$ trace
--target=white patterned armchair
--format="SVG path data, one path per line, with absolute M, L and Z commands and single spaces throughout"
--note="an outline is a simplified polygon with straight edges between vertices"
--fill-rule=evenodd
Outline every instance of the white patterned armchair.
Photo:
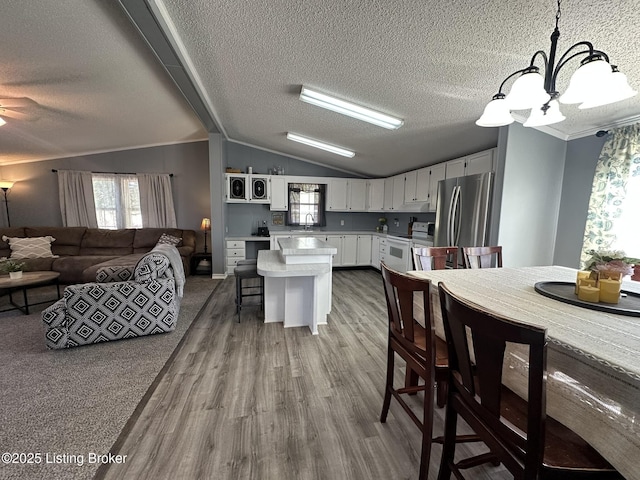
M 179 299 L 176 287 L 176 274 L 184 276 L 180 263 L 179 272 L 174 272 L 174 265 L 167 254 L 153 250 L 139 260 L 135 267 L 111 267 L 97 272 L 97 282 L 65 287 L 63 298 L 43 311 L 42 316 L 46 331 L 45 336 L 47 347 L 54 349 L 61 349 L 96 343 L 137 337 L 145 335 L 169 332 L 175 329 L 179 308 Z

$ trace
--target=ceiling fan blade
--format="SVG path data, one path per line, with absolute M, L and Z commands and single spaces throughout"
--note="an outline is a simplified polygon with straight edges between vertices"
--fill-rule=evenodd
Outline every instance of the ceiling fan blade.
M 26 97 L 19 98 L 0 98 L 0 108 L 19 108 L 32 106 L 38 104 L 33 100 Z
M 2 108 L 0 108 L 0 116 L 10 118 L 21 120 L 30 121 L 35 120 L 40 117 L 34 115 L 15 111 Z

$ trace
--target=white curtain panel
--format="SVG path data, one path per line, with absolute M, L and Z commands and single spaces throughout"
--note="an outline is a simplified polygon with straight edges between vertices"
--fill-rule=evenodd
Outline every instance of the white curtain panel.
M 159 227 L 168 228 L 176 228 L 177 225 L 172 194 L 171 182 L 169 174 L 137 174 L 140 197 L 140 203 L 143 222 L 143 226 L 147 228 L 155 228 Z
M 62 170 L 58 170 L 59 195 L 63 226 L 67 227 L 78 226 L 83 226 L 93 228 L 98 228 L 93 192 L 92 177 L 92 172 Z

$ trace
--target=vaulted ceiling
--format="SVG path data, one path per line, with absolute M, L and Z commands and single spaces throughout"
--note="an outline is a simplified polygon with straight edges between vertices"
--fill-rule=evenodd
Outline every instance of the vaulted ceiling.
M 228 140 L 366 175 L 384 176 L 496 146 L 497 128 L 477 128 L 475 121 L 507 75 L 528 65 L 535 50 L 549 50 L 557 6 L 553 0 L 464 0 L 453 2 L 429 0 L 382 1 L 290 0 L 123 0 L 119 3 L 96 0 L 60 0 L 53 2 L 4 0 L 0 17 L 0 99 L 24 99 L 21 106 L 0 113 L 8 123 L 0 129 L 0 165 L 13 163 L 207 139 L 207 132 L 221 132 Z M 636 0 L 609 2 L 563 0 L 560 22 L 560 53 L 576 42 L 589 40 L 626 74 L 635 90 L 640 87 L 640 38 L 637 34 L 638 13 Z M 567 120 L 543 130 L 562 139 L 577 138 L 640 119 L 640 96 L 619 103 L 589 110 L 563 105 Z M 405 124 L 399 130 L 386 130 L 302 102 L 297 98 L 302 84 L 405 119 Z M 163 66 L 142 19 L 129 16 L 136 7 L 151 13 L 182 64 Z M 348 159 L 288 141 L 285 133 L 290 131 L 355 150 L 357 156 Z M 189 79 L 201 103 L 199 109 L 173 81 L 181 77 Z M 574 69 L 568 65 L 558 78 L 559 90 L 563 92 Z M 147 34 L 149 46 L 138 29 Z

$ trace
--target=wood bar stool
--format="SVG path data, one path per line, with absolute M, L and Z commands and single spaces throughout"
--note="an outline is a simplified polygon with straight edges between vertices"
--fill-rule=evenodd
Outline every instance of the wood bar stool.
M 261 310 L 264 308 L 264 279 L 257 271 L 257 262 L 248 260 L 240 261 L 234 269 L 234 273 L 236 280 L 236 312 L 238 316 L 238 322 L 240 322 L 241 316 L 241 311 L 243 307 L 252 306 L 260 306 Z M 261 298 L 259 303 L 244 304 L 244 299 L 248 297 L 257 297 Z M 258 279 L 257 285 L 255 279 Z
M 547 338 L 545 328 L 520 323 L 491 313 L 479 306 L 457 297 L 441 281 L 438 288 L 449 355 L 449 385 L 445 425 L 445 437 L 438 480 L 449 480 L 452 472 L 457 480 L 465 480 L 460 471 L 492 457 L 498 459 L 515 478 L 525 480 L 622 480 L 622 476 L 590 445 L 575 433 L 546 414 Z M 528 360 L 527 385 L 528 399 L 525 400 L 501 383 L 504 365 L 504 354 L 507 344 L 521 345 Z M 489 453 L 454 461 L 457 419 L 460 415 L 489 448 Z M 473 347 L 474 361 L 470 355 Z

